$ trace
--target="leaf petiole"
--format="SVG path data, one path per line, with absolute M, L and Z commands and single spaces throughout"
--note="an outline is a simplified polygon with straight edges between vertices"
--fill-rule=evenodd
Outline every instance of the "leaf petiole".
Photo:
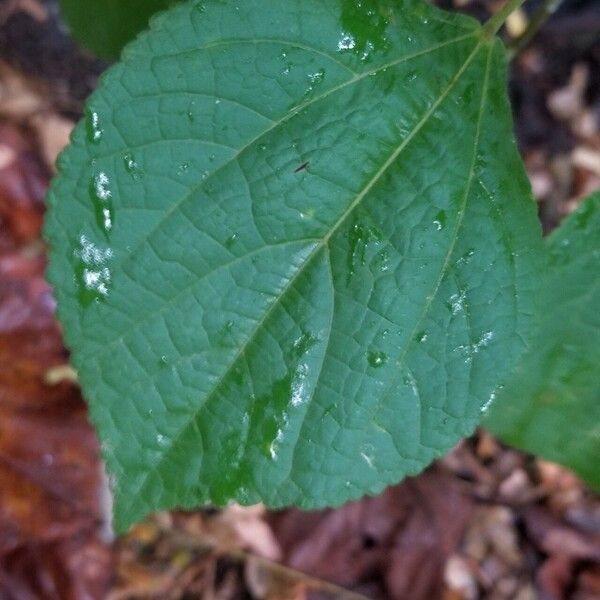
M 563 0 L 544 0 L 537 10 L 533 14 L 529 23 L 525 31 L 512 42 L 509 47 L 509 54 L 511 58 L 525 47 L 531 40 L 546 21 L 558 8 L 562 3 Z
M 484 37 L 490 38 L 494 36 L 506 21 L 510 14 L 520 7 L 526 0 L 507 0 L 509 1 L 482 26 Z

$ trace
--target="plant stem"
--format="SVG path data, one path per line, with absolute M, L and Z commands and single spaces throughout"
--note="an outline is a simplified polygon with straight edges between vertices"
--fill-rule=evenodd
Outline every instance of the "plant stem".
M 524 32 L 514 40 L 509 47 L 509 56 L 511 58 L 526 46 L 544 23 L 559 7 L 563 0 L 544 0 L 534 13 Z
M 484 35 L 490 38 L 495 35 L 505 22 L 509 15 L 521 6 L 526 0 L 508 0 L 506 4 L 483 25 L 483 29 Z

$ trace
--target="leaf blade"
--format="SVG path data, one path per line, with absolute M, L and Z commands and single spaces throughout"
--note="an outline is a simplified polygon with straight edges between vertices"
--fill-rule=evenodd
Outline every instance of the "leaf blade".
M 598 431 L 600 416 L 597 399 L 600 394 L 600 383 L 596 374 L 599 355 L 600 324 L 597 317 L 597 308 L 599 300 L 598 277 L 600 266 L 598 251 L 600 240 L 600 192 L 589 197 L 546 239 L 547 273 L 540 286 L 540 306 L 536 330 L 530 350 L 524 355 L 522 363 L 492 407 L 485 423 L 494 433 L 510 444 L 571 468 L 596 489 L 600 489 L 600 477 L 597 466 L 600 460 L 600 435 Z
M 123 47 L 139 33 L 147 28 L 149 19 L 157 12 L 168 8 L 179 0 L 94 0 L 90 1 L 80 0 L 60 0 L 60 7 L 64 17 L 74 37 L 82 44 L 100 57 L 113 60 L 118 58 Z
M 273 11 L 275 22 L 263 23 L 250 6 L 243 17 L 261 29 L 236 34 L 274 37 L 267 42 L 220 46 L 217 56 L 206 48 L 230 39 L 227 27 L 240 29 L 233 5 L 215 2 L 196 17 L 193 4 L 175 9 L 125 53 L 125 64 L 115 67 L 91 102 L 91 133 L 107 124 L 98 144 L 79 127 L 51 195 L 47 231 L 53 249 L 50 276 L 56 287 L 60 312 L 112 473 L 117 477 L 117 514 L 119 527 L 158 507 L 228 500 L 314 506 L 339 503 L 380 488 L 420 469 L 475 426 L 482 405 L 519 352 L 527 329 L 531 271 L 536 262 L 537 232 L 533 202 L 517 199 L 530 191 L 510 137 L 510 115 L 504 87 L 504 58 L 501 46 L 482 40 L 472 21 L 447 22 L 442 13 L 412 1 L 398 11 L 384 2 L 371 5 L 376 14 L 351 15 L 365 31 L 348 29 L 348 2 L 297 4 Z M 91 202 L 72 186 L 93 168 L 109 180 L 115 227 L 101 233 Z M 82 308 L 73 303 L 82 284 L 63 275 L 73 268 L 74 257 L 103 258 L 86 267 L 97 288 L 107 267 L 106 291 Z M 290 36 L 290 23 L 312 21 L 314 29 L 281 50 L 278 22 Z M 493 291 L 485 291 L 490 281 L 500 286 L 502 311 L 488 315 Z M 507 161 L 505 170 L 485 166 L 499 146 Z M 205 38 L 181 34 L 201 17 Z M 69 215 L 58 195 L 76 199 Z M 446 304 L 455 295 L 464 306 L 456 312 Z M 486 231 L 489 249 L 478 243 L 477 231 Z M 230 148 L 210 160 L 216 143 Z M 178 32 L 176 53 L 168 29 Z M 88 249 L 77 237 L 83 225 Z M 218 33 L 209 25 L 218 17 Z M 218 93 L 208 94 L 218 79 Z

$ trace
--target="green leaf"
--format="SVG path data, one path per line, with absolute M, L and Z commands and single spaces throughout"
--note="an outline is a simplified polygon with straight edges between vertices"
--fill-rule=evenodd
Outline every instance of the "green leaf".
M 320 507 L 375 493 L 422 468 L 475 428 L 484 406 L 520 354 L 529 325 L 541 237 L 529 185 L 511 133 L 504 52 L 500 42 L 485 38 L 476 22 L 413 1 L 269 0 L 242 3 L 215 0 L 178 6 L 154 20 L 151 32 L 126 49 L 123 62 L 108 72 L 59 163 L 60 174 L 50 190 L 46 234 L 51 246 L 49 277 L 55 287 L 60 317 L 115 483 L 117 527 L 121 528 L 158 508 L 230 501 Z
M 585 200 L 546 240 L 547 258 L 547 274 L 541 284 L 541 308 L 535 335 L 530 349 L 520 363 L 518 371 L 498 397 L 486 420 L 486 426 L 508 443 L 571 468 L 600 491 L 600 378 L 598 374 L 600 353 L 600 192 Z
M 117 59 L 125 45 L 132 40 L 142 31 L 147 28 L 150 17 L 159 11 L 166 9 L 180 0 L 60 0 L 61 11 L 74 38 L 98 56 L 107 59 Z

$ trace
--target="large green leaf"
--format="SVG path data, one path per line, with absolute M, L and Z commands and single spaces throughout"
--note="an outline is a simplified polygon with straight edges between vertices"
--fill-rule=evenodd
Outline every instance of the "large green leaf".
M 178 0 L 60 0 L 61 10 L 72 34 L 79 42 L 99 56 L 108 59 L 114 59 L 118 58 L 123 47 L 134 38 L 138 33 L 147 28 L 150 17 L 157 12 L 175 4 Z
M 542 305 L 538 324 L 531 348 L 521 362 L 515 376 L 500 394 L 486 421 L 486 425 L 506 442 L 572 468 L 600 491 L 600 193 L 596 193 L 582 204 L 546 241 L 548 263 L 547 274 L 542 283 Z
M 487 38 L 476 22 L 413 1 L 273 0 L 238 2 L 216 0 L 182 5 L 155 19 L 151 32 L 126 49 L 123 62 L 110 70 L 90 102 L 86 121 L 77 127 L 50 193 L 46 233 L 51 246 L 50 270 L 65 332 L 115 483 L 117 527 L 159 508 L 229 501 L 310 507 L 340 504 L 417 472 L 475 428 L 488 401 L 521 352 L 529 324 L 541 236 L 527 179 L 512 136 L 510 110 L 505 91 L 506 65 L 501 43 Z

